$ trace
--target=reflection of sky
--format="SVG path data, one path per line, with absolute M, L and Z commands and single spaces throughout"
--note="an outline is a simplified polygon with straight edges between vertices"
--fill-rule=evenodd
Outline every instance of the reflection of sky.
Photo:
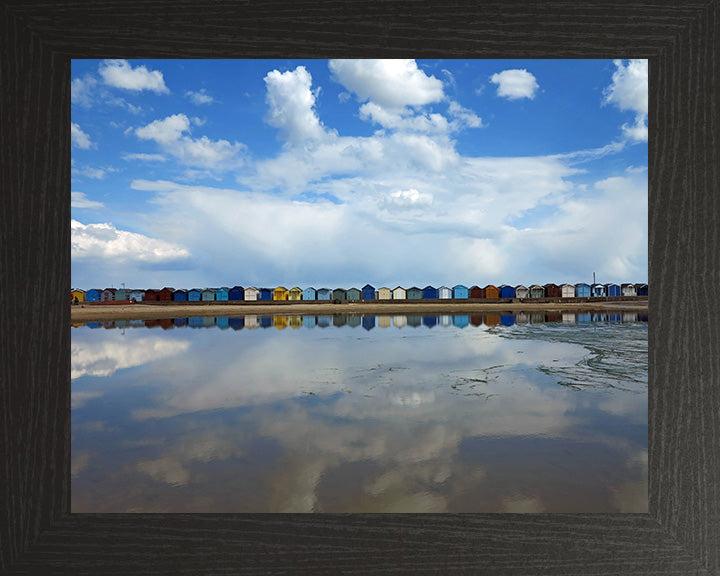
M 381 322 L 366 330 L 330 317 L 325 330 L 291 330 L 292 322 L 274 319 L 266 329 L 246 331 L 180 328 L 166 331 L 73 329 L 73 511 L 259 511 L 578 512 L 647 511 L 647 325 L 642 323 L 556 324 L 522 324 L 473 327 L 439 316 L 437 322 L 385 331 Z

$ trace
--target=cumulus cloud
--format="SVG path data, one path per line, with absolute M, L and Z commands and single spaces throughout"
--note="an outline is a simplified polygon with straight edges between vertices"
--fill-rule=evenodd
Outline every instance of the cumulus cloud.
M 104 60 L 99 66 L 98 71 L 105 84 L 118 88 L 139 92 L 144 90 L 148 90 L 160 94 L 170 93 L 164 82 L 163 74 L 156 70 L 152 71 L 148 70 L 146 66 L 140 65 L 134 68 L 126 60 L 120 59 L 113 60 Z
M 131 261 L 151 263 L 159 263 L 186 258 L 191 255 L 188 250 L 177 244 L 131 232 L 117 229 L 112 223 L 84 224 L 76 220 L 71 220 L 71 234 L 72 258 L 77 260 L 88 259 L 105 259 L 112 262 L 120 262 Z
M 298 66 L 295 70 L 283 72 L 276 70 L 269 72 L 264 79 L 266 86 L 266 100 L 269 108 L 266 120 L 270 125 L 280 129 L 284 137 L 293 143 L 298 143 L 306 140 L 322 138 L 325 133 L 324 129 L 314 110 L 315 100 L 315 95 L 311 89 L 312 81 L 310 73 L 302 66 Z
M 85 194 L 81 192 L 73 191 L 71 194 L 71 208 L 99 208 L 104 207 L 104 204 L 100 202 L 90 200 Z
M 97 84 L 97 80 L 90 75 L 87 75 L 82 78 L 76 78 L 71 81 L 71 103 L 80 105 L 85 107 L 89 107 L 92 105 L 94 88 Z
M 504 97 L 513 100 L 524 98 L 533 99 L 539 86 L 536 79 L 533 74 L 524 69 L 510 69 L 491 75 L 490 81 L 497 85 L 497 96 Z
M 228 140 L 212 140 L 205 136 L 195 139 L 183 134 L 190 131 L 191 120 L 183 114 L 176 114 L 160 120 L 156 120 L 147 125 L 134 130 L 137 137 L 146 140 L 153 140 L 162 146 L 164 150 L 175 157 L 184 165 L 203 168 L 216 169 L 229 169 L 238 165 L 241 161 L 239 156 L 245 146 L 237 142 L 231 144 Z
M 83 149 L 89 149 L 95 146 L 94 145 L 89 136 L 81 129 L 79 125 L 75 123 L 71 123 L 71 137 L 72 145 L 78 148 Z
M 624 124 L 622 128 L 624 136 L 632 141 L 648 142 L 648 128 L 647 124 L 648 110 L 648 61 L 641 59 L 632 59 L 625 64 L 623 60 L 614 60 L 616 68 L 612 78 L 612 84 L 605 89 L 603 104 L 611 104 L 623 111 L 631 111 L 635 113 L 635 119 L 634 124 Z
M 398 190 L 391 193 L 385 198 L 384 206 L 392 205 L 402 207 L 411 207 L 431 204 L 433 199 L 432 194 L 426 193 L 422 193 L 415 189 L 411 189 L 407 190 Z
M 99 180 L 104 178 L 107 175 L 105 174 L 118 171 L 112 167 L 96 168 L 88 166 L 82 167 L 73 166 L 71 169 L 72 174 L 79 176 L 84 176 L 88 178 L 95 179 Z
M 193 103 L 197 105 L 201 105 L 210 104 L 214 102 L 214 98 L 209 94 L 208 94 L 206 89 L 204 87 L 198 91 L 191 91 L 189 90 L 185 92 L 185 96 Z
M 122 158 L 127 161 L 137 160 L 151 162 L 164 162 L 167 160 L 165 156 L 161 154 L 132 153 L 126 153 L 128 154 L 123 154 Z

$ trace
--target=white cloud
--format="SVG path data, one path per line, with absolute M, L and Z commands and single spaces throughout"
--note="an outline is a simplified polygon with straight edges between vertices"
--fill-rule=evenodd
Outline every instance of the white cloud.
M 497 95 L 501 97 L 505 97 L 511 100 L 526 98 L 533 99 L 539 86 L 536 79 L 533 74 L 524 69 L 511 69 L 494 74 L 489 80 L 498 86 L 497 91 Z
M 612 84 L 605 89 L 603 104 L 613 104 L 622 111 L 635 111 L 635 121 L 633 125 L 623 124 L 622 129 L 625 137 L 633 141 L 648 142 L 648 128 L 647 124 L 648 110 L 648 61 L 641 59 L 628 60 L 627 66 L 622 60 L 614 60 L 616 68 L 612 78 Z
M 214 98 L 209 94 L 208 94 L 206 89 L 204 87 L 198 91 L 186 91 L 185 96 L 193 103 L 197 105 L 202 105 L 209 104 L 214 102 Z
M 170 93 L 164 82 L 163 74 L 158 70 L 150 71 L 143 64 L 134 68 L 125 60 L 119 59 L 117 60 L 104 60 L 99 66 L 98 72 L 106 84 L 118 88 L 134 91 L 138 91 L 149 90 L 159 94 Z
M 86 194 L 80 192 L 73 191 L 71 194 L 71 208 L 98 208 L 105 207 L 103 203 L 91 200 L 87 198 Z
M 302 66 L 298 66 L 295 70 L 282 73 L 277 70 L 270 71 L 264 79 L 267 88 L 266 99 L 269 109 L 266 121 L 271 125 L 281 130 L 285 138 L 294 143 L 298 143 L 310 139 L 319 139 L 325 135 L 323 127 L 314 110 L 315 96 L 311 90 L 312 79 L 310 73 Z
M 71 231 L 72 259 L 103 259 L 112 262 L 121 262 L 125 261 L 155 263 L 186 258 L 190 256 L 190 252 L 186 249 L 177 244 L 118 229 L 110 223 L 84 224 L 75 220 L 71 220 Z
M 361 103 L 369 100 L 382 107 L 396 110 L 409 106 L 417 107 L 444 100 L 443 83 L 433 76 L 429 76 L 419 69 L 416 62 L 410 59 L 401 59 L 379 60 L 368 59 L 366 60 L 330 60 L 329 66 L 334 78 L 349 91 L 355 93 Z
M 87 75 L 82 78 L 76 78 L 72 80 L 71 87 L 71 103 L 80 105 L 85 107 L 89 107 L 92 105 L 93 97 L 92 99 L 94 89 L 97 84 L 97 81 L 93 76 Z
M 122 156 L 123 159 L 127 161 L 138 160 L 142 161 L 155 162 L 164 162 L 167 160 L 166 157 L 161 154 L 132 153 L 127 153 Z
M 82 176 L 93 179 L 99 180 L 104 178 L 108 172 L 116 172 L 117 170 L 111 167 L 99 168 L 95 168 L 87 166 L 83 168 L 73 167 L 71 170 L 72 174 Z
M 168 144 L 179 140 L 183 132 L 188 131 L 190 124 L 189 119 L 183 114 L 176 114 L 160 120 L 156 120 L 145 126 L 135 129 L 135 133 L 139 138 L 153 140 L 161 144 Z
M 71 137 L 72 145 L 81 149 L 89 149 L 95 147 L 89 136 L 81 129 L 79 125 L 75 123 L 71 123 Z
M 384 205 L 393 205 L 401 207 L 411 207 L 431 204 L 433 199 L 432 194 L 426 193 L 422 193 L 415 189 L 411 189 L 407 190 L 398 190 L 391 193 L 385 198 Z
M 465 127 L 476 128 L 482 127 L 482 119 L 471 110 L 468 109 L 453 101 L 449 104 L 448 112 L 451 116 L 455 117 L 460 125 Z

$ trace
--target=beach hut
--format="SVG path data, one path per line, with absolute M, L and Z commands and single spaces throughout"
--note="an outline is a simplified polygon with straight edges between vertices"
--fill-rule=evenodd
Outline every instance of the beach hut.
M 612 283 L 605 283 L 606 293 L 608 297 L 614 297 L 622 295 L 620 285 Z
M 412 327 L 418 327 L 422 325 L 422 318 L 421 316 L 413 315 L 409 315 L 407 316 L 406 317 L 406 325 Z
M 321 328 L 325 328 L 330 326 L 332 321 L 332 316 L 328 315 L 320 315 L 316 317 L 317 323 L 316 325 Z
M 159 300 L 159 296 L 158 291 L 151 289 L 145 290 L 143 301 L 157 301 Z
M 467 299 L 469 296 L 469 291 L 467 286 L 461 285 L 457 285 L 453 287 L 453 299 Z
M 117 289 L 115 292 L 114 296 L 114 300 L 119 301 L 129 300 L 129 293 L 130 291 L 126 289 Z
M 543 286 L 537 285 L 531 285 L 529 288 L 529 298 L 545 298 L 545 290 Z
M 446 286 L 442 286 L 438 288 L 438 298 L 441 299 L 452 299 L 452 289 Z
M 405 289 L 399 286 L 392 290 L 392 299 L 395 300 L 403 300 L 407 298 L 406 291 Z
M 71 295 L 73 301 L 77 299 L 78 302 L 85 302 L 86 298 L 86 293 L 84 290 L 80 289 L 76 289 L 72 290 Z
M 572 284 L 566 283 L 562 285 L 561 286 L 561 297 L 566 298 L 570 298 L 575 297 L 575 286 Z
M 173 301 L 174 288 L 169 287 L 165 287 L 158 292 L 158 301 Z
M 142 290 L 131 290 L 129 293 L 129 299 L 134 301 L 135 302 L 142 302 L 144 299 L 144 291 Z
M 528 298 L 529 296 L 529 290 L 526 286 L 522 285 L 517 285 L 516 287 L 515 285 L 515 290 L 516 298 Z M 574 292 L 574 286 L 573 288 L 573 294 Z
M 498 290 L 499 292 L 499 297 L 504 299 L 515 298 L 515 288 L 511 286 L 507 285 L 501 285 Z
M 189 291 L 188 289 L 187 297 L 188 301 L 201 301 L 202 295 L 202 291 L 199 289 L 190 289 Z
M 273 291 L 273 300 L 278 301 L 284 301 L 288 300 L 289 292 L 284 286 L 278 286 Z
M 302 300 L 305 301 L 313 301 L 317 299 L 317 295 L 316 291 L 313 287 L 309 287 L 302 291 Z
M 260 315 L 258 321 L 259 319 L 259 326 L 262 328 L 268 328 L 272 327 L 273 323 L 273 316 L 271 315 Z
M 476 285 L 475 285 L 470 288 L 469 293 L 469 297 L 472 299 L 484 298 L 484 294 L 483 289 Z
M 371 284 L 366 284 L 362 289 L 362 300 L 375 300 L 376 298 L 375 288 Z
M 438 297 L 438 289 L 429 285 L 423 289 L 423 298 L 426 299 L 437 299 Z
M 110 288 L 107 288 L 101 292 L 100 296 L 100 300 L 101 302 L 112 301 L 114 300 L 114 294 L 115 290 Z
M 186 327 L 187 325 L 188 318 L 187 317 L 183 317 L 181 318 L 175 318 L 174 317 L 173 322 L 176 328 L 181 327 Z
M 500 321 L 501 325 L 506 326 L 511 326 L 515 323 L 515 319 L 513 314 L 501 314 L 500 319 Z
M 341 327 L 346 325 L 347 324 L 348 316 L 344 314 L 334 314 L 333 317 L 333 326 L 337 327 Z
M 377 294 L 379 300 L 390 300 L 392 297 L 392 291 L 387 287 L 382 287 L 378 289 Z
M 203 327 L 203 321 L 202 317 L 189 317 L 188 320 L 188 326 L 191 328 L 199 328 Z
M 301 328 L 303 325 L 303 320 L 302 316 L 298 315 L 292 315 L 288 317 L 288 324 L 290 328 L 294 330 L 297 329 Z
M 100 300 L 100 295 L 102 291 L 99 289 L 91 289 L 86 292 L 86 302 L 99 302 Z
M 233 286 L 228 292 L 228 301 L 243 301 L 244 297 L 245 289 L 241 286 Z
M 637 296 L 648 296 L 648 285 L 646 284 L 637 284 L 635 285 L 636 289 L 636 292 Z
M 605 286 L 602 284 L 596 284 L 598 283 L 591 285 L 591 295 L 594 297 L 602 297 L 606 296 Z
M 591 297 L 591 286 L 586 283 L 577 283 L 575 286 L 575 297 Z
M 438 324 L 443 327 L 448 327 L 452 325 L 452 317 L 449 315 L 440 315 L 438 318 Z
M 273 315 L 273 326 L 277 329 L 285 329 L 288 325 L 288 316 L 284 315 Z
M 229 299 L 229 288 L 227 287 L 220 287 L 215 290 L 215 300 L 218 301 L 228 301 Z
M 258 300 L 261 301 L 272 301 L 273 297 L 273 292 L 271 289 L 267 288 L 260 288 L 259 291 L 258 296 Z
M 257 301 L 259 294 L 259 290 L 255 287 L 247 287 L 244 291 L 244 301 Z M 247 321 L 246 326 L 247 328 Z
M 316 298 L 317 300 L 322 301 L 329 301 L 331 298 L 331 290 L 327 288 L 319 288 L 321 289 L 317 289 Z
M 296 286 L 291 288 L 288 292 L 288 300 L 295 301 L 301 301 L 303 292 L 301 288 L 300 288 Z
M 472 326 L 479 327 L 481 326 L 483 322 L 483 318 L 481 314 L 472 314 L 474 315 L 470 315 L 470 323 Z
M 406 298 L 409 300 L 420 300 L 423 296 L 423 292 L 420 288 L 416 287 L 412 287 L 406 290 Z
M 348 289 L 346 294 L 347 298 L 347 300 L 352 301 L 359 301 L 361 298 L 361 290 L 357 288 L 353 287 L 349 289 Z
M 211 288 L 207 288 L 202 291 L 201 296 L 201 301 L 214 301 L 215 299 L 215 290 Z
M 545 296 L 549 298 L 562 298 L 562 290 L 561 286 L 559 286 L 553 283 L 549 283 L 544 285 L 545 291 Z
M 621 286 L 622 296 L 636 296 L 637 292 L 634 284 L 628 283 L 622 283 Z
M 332 300 L 346 300 L 347 298 L 347 293 L 345 289 L 341 288 L 337 288 L 333 290 L 332 291 Z
M 486 326 L 496 326 L 500 324 L 500 314 L 494 313 L 490 313 L 492 314 L 486 314 L 484 317 L 484 322 Z
M 173 294 L 173 300 L 176 301 L 187 301 L 188 298 L 187 291 L 181 289 L 177 289 Z
M 499 290 L 497 286 L 493 285 L 488 285 L 483 289 L 485 296 L 485 298 L 491 298 L 495 299 L 499 298 Z

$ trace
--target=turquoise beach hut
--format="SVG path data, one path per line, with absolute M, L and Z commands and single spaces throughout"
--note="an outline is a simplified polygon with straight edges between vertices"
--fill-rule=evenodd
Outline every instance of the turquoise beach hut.
M 469 290 L 467 286 L 461 285 L 457 285 L 453 287 L 453 299 L 467 299 L 469 296 Z
M 303 290 L 302 295 L 302 300 L 305 301 L 313 301 L 317 299 L 317 294 L 316 290 L 312 287 L 310 287 Z M 313 325 L 314 327 L 314 322 Z
M 202 295 L 202 291 L 199 289 L 192 289 L 187 291 L 187 300 L 190 301 L 201 301 Z
M 206 289 L 202 291 L 201 298 L 202 301 L 214 301 L 215 299 L 215 290 L 210 288 L 206 288 Z
M 229 288 L 227 287 L 219 287 L 215 292 L 215 299 L 218 301 L 228 301 L 229 299 Z
M 347 300 L 352 301 L 357 301 L 361 300 L 362 293 L 360 292 L 362 291 L 357 288 L 353 287 L 347 290 Z

